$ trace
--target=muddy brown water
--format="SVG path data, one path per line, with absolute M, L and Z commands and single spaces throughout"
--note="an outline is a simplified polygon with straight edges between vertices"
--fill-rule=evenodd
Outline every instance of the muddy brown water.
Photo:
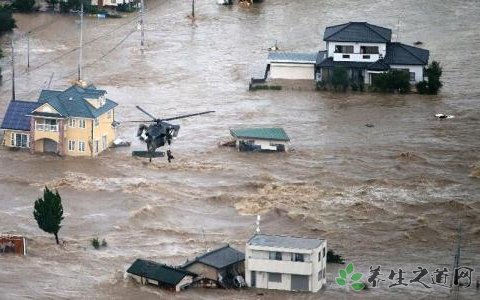
M 122 124 L 118 135 L 134 141 L 131 149 L 110 150 L 96 159 L 60 158 L 0 150 L 0 232 L 26 234 L 29 244 L 28 257 L 0 256 L 0 299 L 24 298 L 181 299 L 263 299 L 436 298 L 451 298 L 448 288 L 427 290 L 414 284 L 402 289 L 374 288 L 357 295 L 340 288 L 333 282 L 339 266 L 328 266 L 328 287 L 316 295 L 266 291 L 226 291 L 193 289 L 175 295 L 150 287 L 140 287 L 125 278 L 124 271 L 138 256 L 177 265 L 207 249 L 229 242 L 241 250 L 254 229 L 257 212 L 263 215 L 261 230 L 266 233 L 327 238 L 330 246 L 367 275 L 369 265 L 412 271 L 419 265 L 433 268 L 452 266 L 457 224 L 462 223 L 462 263 L 480 269 L 480 175 L 479 85 L 480 35 L 480 7 L 476 1 L 435 1 L 419 0 L 387 1 L 301 1 L 269 0 L 250 8 L 217 6 L 213 0 L 196 1 L 198 19 L 194 28 L 186 17 L 190 8 L 189 1 L 149 1 L 146 17 L 146 49 L 142 55 L 133 13 L 121 19 L 85 19 L 84 78 L 107 90 L 110 98 L 118 102 L 117 118 Z M 266 58 L 266 49 L 277 41 L 285 51 L 314 51 L 325 48 L 322 39 L 324 26 L 350 21 L 366 21 L 395 29 L 400 18 L 399 40 L 410 45 L 418 39 L 444 67 L 443 91 L 437 96 L 336 93 L 291 90 L 247 92 L 250 66 Z M 13 35 L 16 41 L 17 99 L 34 100 L 54 72 L 51 88 L 64 89 L 75 76 L 78 53 L 78 22 L 74 16 L 45 14 L 15 15 L 18 26 Z M 135 125 L 124 121 L 145 118 L 134 106 L 140 105 L 159 117 L 215 109 L 215 114 L 182 120 L 180 135 L 171 148 L 176 158 L 172 165 L 161 159 L 150 163 L 130 156 L 130 150 L 143 147 L 135 138 Z M 229 136 L 229 127 L 256 126 L 283 126 L 292 139 L 293 152 L 278 155 L 242 153 L 218 147 L 217 142 Z M 58 189 L 63 198 L 65 217 L 59 237 L 67 243 L 63 249 L 54 245 L 54 238 L 38 229 L 32 214 L 33 203 L 45 184 Z M 0 113 L 2 117 L 10 98 L 10 69 L 7 58 L 0 60 L 5 80 L 0 87 Z M 31 70 L 26 73 L 26 41 L 24 33 L 31 30 Z M 88 241 L 95 236 L 107 239 L 108 247 L 97 252 Z M 478 298 L 479 292 L 473 288 L 461 291 L 462 299 Z M 440 112 L 456 115 L 455 119 L 439 121 L 432 116 Z M 0 40 L 7 56 L 9 34 Z

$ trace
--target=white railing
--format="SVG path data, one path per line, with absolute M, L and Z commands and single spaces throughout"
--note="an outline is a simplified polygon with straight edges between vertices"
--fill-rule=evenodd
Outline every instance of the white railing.
M 36 124 L 36 130 L 39 131 L 46 131 L 57 132 L 58 130 L 58 125 L 40 124 Z
M 357 61 L 364 62 L 362 61 L 368 62 L 372 62 L 376 61 L 380 59 L 380 54 L 372 54 L 352 53 L 334 53 L 333 58 L 334 56 L 334 61 Z

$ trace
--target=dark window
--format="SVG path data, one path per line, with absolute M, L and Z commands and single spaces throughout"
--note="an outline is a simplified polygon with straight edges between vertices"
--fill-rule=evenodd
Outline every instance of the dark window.
M 326 253 L 325 248 L 323 248 L 322 251 L 323 255 L 321 256 L 325 257 L 325 253 L 326 255 L 325 251 Z
M 360 49 L 360 53 L 365 54 L 379 54 L 378 46 L 361 46 Z
M 354 47 L 352 46 L 346 46 L 336 45 L 335 48 L 335 53 L 353 53 L 354 49 Z
M 350 58 L 350 55 L 342 55 L 342 58 Z
M 415 72 L 409 72 L 410 80 L 411 81 L 415 81 Z
M 292 261 L 299 262 L 304 262 L 304 255 L 299 253 L 293 253 L 292 256 Z
M 370 59 L 370 55 L 363 55 L 363 59 Z
M 269 255 L 269 259 L 272 260 L 282 260 L 282 253 L 280 252 L 270 252 Z
M 282 282 L 282 274 L 278 273 L 268 273 L 268 281 L 271 282 L 278 282 L 278 283 Z

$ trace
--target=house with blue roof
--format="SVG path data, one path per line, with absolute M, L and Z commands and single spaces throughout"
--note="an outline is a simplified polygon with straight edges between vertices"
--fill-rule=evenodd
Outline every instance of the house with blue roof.
M 119 104 L 106 98 L 106 91 L 89 85 L 85 87 L 74 85 L 63 91 L 47 90 L 42 90 L 37 101 L 28 101 L 12 100 L 9 104 L 0 128 L 4 131 L 3 146 L 10 148 L 28 149 L 33 153 L 53 153 L 63 156 L 80 156 L 95 157 L 109 147 L 116 138 L 116 128 L 118 124 L 115 120 L 115 107 Z
M 429 60 L 429 51 L 416 47 L 397 42 L 391 42 L 392 30 L 365 22 L 347 22 L 349 23 L 326 27 L 323 39 L 326 43 L 326 50 L 310 53 L 282 52 L 269 52 L 267 60 L 267 65 L 264 79 L 316 80 L 317 82 L 326 81 L 330 78 L 335 68 L 342 67 L 347 69 L 350 80 L 358 83 L 371 84 L 377 74 L 393 69 L 399 69 L 409 73 L 410 77 L 410 83 L 414 84 L 424 80 L 425 70 Z
M 424 49 L 396 42 L 391 42 L 392 30 L 387 28 L 363 22 L 350 22 L 348 23 L 327 27 L 325 30 L 323 39 L 326 43 L 326 50 L 318 52 L 316 64 L 315 68 L 316 80 L 321 81 L 327 80 L 332 74 L 334 68 L 338 67 L 342 67 L 347 69 L 350 79 L 358 83 L 371 84 L 375 76 L 379 73 L 385 72 L 391 69 L 399 69 L 409 73 L 411 85 L 424 79 L 425 68 L 428 64 L 429 58 L 429 51 Z
M 234 138 L 236 148 L 240 151 L 267 152 L 287 152 L 290 139 L 283 128 L 238 128 L 234 129 L 230 129 L 231 136 Z

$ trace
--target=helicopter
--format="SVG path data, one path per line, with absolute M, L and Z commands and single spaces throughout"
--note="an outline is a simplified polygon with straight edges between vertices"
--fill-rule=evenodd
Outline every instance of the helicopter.
M 147 150 L 146 154 L 150 162 L 152 161 L 152 157 L 155 157 L 156 149 L 172 143 L 173 138 L 177 137 L 178 133 L 180 129 L 180 125 L 175 125 L 165 122 L 205 114 L 212 113 L 215 111 L 206 111 L 198 113 L 177 116 L 175 117 L 163 119 L 157 118 L 139 106 L 135 106 L 138 109 L 151 118 L 153 120 L 141 121 L 133 121 L 131 122 L 154 123 L 147 126 L 144 124 L 139 125 L 137 133 L 137 137 L 147 145 Z M 166 153 L 169 164 L 174 158 L 169 148 Z M 141 156 L 146 153 L 142 151 L 136 151 L 137 155 Z M 160 156 L 164 156 L 162 152 Z

